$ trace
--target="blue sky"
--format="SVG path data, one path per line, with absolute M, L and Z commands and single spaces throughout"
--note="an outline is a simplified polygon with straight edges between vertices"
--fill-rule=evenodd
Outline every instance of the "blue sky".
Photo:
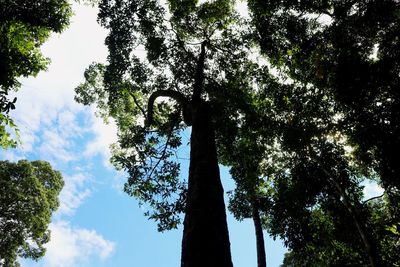
M 37 77 L 21 78 L 22 88 L 14 95 L 18 97 L 17 108 L 12 115 L 20 130 L 22 143 L 19 148 L 0 152 L 0 158 L 15 161 L 25 158 L 32 160 L 39 159 L 49 161 L 54 168 L 62 172 L 66 184 L 60 195 L 60 207 L 53 217 L 50 227 L 52 233 L 45 257 L 38 262 L 21 260 L 23 267 L 53 267 L 103 266 L 174 267 L 179 266 L 182 228 L 160 234 L 154 222 L 147 220 L 136 200 L 122 192 L 122 186 L 125 180 L 125 174 L 115 171 L 109 163 L 109 145 L 116 141 L 116 129 L 112 122 L 107 125 L 96 116 L 93 108 L 82 106 L 74 102 L 74 88 L 82 81 L 85 68 L 94 61 L 104 63 L 108 52 L 103 44 L 106 32 L 97 25 L 96 20 L 97 11 L 93 8 L 81 5 L 74 5 L 75 13 L 70 27 L 62 34 L 53 36 L 42 48 L 43 53 L 53 61 L 46 72 L 42 72 Z M 228 219 L 233 260 L 236 267 L 256 266 L 256 255 L 254 231 L 252 221 L 248 220 L 238 223 L 229 214 Z M 266 236 L 268 266 L 279 266 L 285 250 L 280 241 L 274 242 Z M 221 168 L 222 178 L 226 190 L 233 189 L 233 185 L 226 168 Z M 182 175 L 187 175 L 187 162 L 181 162 L 184 166 Z
M 124 174 L 115 171 L 109 163 L 109 145 L 116 141 L 116 129 L 112 122 L 106 126 L 101 119 L 95 117 L 95 109 L 82 106 L 74 102 L 74 88 L 82 81 L 85 68 L 94 61 L 105 62 L 107 53 L 104 43 L 106 32 L 96 24 L 96 9 L 80 5 L 74 5 L 75 13 L 71 26 L 62 35 L 53 35 L 41 51 L 53 61 L 47 72 L 40 73 L 36 78 L 21 79 L 22 89 L 14 95 L 18 97 L 17 108 L 12 114 L 21 132 L 22 145 L 16 150 L 0 151 L 0 158 L 14 161 L 25 158 L 47 160 L 64 175 L 65 186 L 60 195 L 60 208 L 53 217 L 50 227 L 52 234 L 45 257 L 38 262 L 22 261 L 23 267 L 89 267 L 93 266 L 134 267 L 177 267 L 180 263 L 180 252 L 182 229 L 161 233 L 157 232 L 155 223 L 146 219 L 136 200 L 122 192 L 122 186 L 125 180 Z M 234 266 L 239 267 L 256 266 L 255 236 L 252 221 L 237 222 L 229 214 L 228 221 Z M 280 241 L 273 241 L 265 232 L 268 267 L 279 266 L 286 250 Z M 227 168 L 222 168 L 221 172 L 225 191 L 234 189 Z M 380 190 L 375 184 L 367 188 L 367 195 L 378 195 Z M 186 171 L 188 162 L 182 162 Z M 185 170 L 181 175 L 188 175 Z

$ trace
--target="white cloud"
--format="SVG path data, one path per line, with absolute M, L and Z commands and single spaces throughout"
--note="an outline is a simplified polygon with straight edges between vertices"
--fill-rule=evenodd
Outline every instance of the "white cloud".
M 91 190 L 87 187 L 87 183 L 90 178 L 90 175 L 81 173 L 79 173 L 71 176 L 67 175 L 63 175 L 65 184 L 61 192 L 59 197 L 60 201 L 60 206 L 57 212 L 58 216 L 64 215 L 68 215 L 70 216 L 74 214 L 76 210 L 91 193 Z
M 84 131 L 85 133 L 85 129 L 81 128 L 77 122 L 76 115 L 76 113 L 75 113 L 70 110 L 64 110 L 58 114 L 57 124 L 59 129 L 60 135 L 64 137 L 74 137 L 81 136 Z
M 17 154 L 10 150 L 2 150 L 0 156 L 1 154 L 2 159 L 0 160 L 7 160 L 12 162 L 16 162 L 20 160 L 24 159 L 24 157 L 18 154 Z
M 38 149 L 40 154 L 45 156 L 45 158 L 54 158 L 66 162 L 73 160 L 74 156 L 72 152 L 68 151 L 70 144 L 67 139 L 63 138 L 57 131 L 51 130 L 45 130 L 41 136 L 42 141 Z
M 16 109 L 11 114 L 19 128 L 21 133 L 22 148 L 24 152 L 30 152 L 34 149 L 37 138 L 38 131 L 44 127 L 51 127 L 58 118 L 60 123 L 71 122 L 74 114 L 87 109 L 74 101 L 74 89 L 83 79 L 84 70 L 94 61 L 103 62 L 106 60 L 107 50 L 103 44 L 107 32 L 96 23 L 97 9 L 85 6 L 80 6 L 74 4 L 75 15 L 69 28 L 61 34 L 54 34 L 41 48 L 43 54 L 51 59 L 48 71 L 39 73 L 37 77 L 22 78 L 20 80 L 22 87 L 19 91 L 10 95 L 10 98 L 17 97 Z M 65 134 L 71 133 L 67 127 L 62 127 L 68 131 Z
M 59 221 L 50 225 L 51 235 L 51 241 L 46 245 L 47 251 L 43 260 L 43 266 L 48 267 L 72 267 L 83 266 L 93 257 L 101 260 L 105 260 L 110 257 L 115 250 L 115 243 L 106 239 L 95 231 L 81 228 L 75 228 L 65 221 Z

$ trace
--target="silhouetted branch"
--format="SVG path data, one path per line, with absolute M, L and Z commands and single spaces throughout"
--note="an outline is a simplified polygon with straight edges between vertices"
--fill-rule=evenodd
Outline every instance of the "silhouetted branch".
M 376 196 L 366 200 L 362 203 L 364 205 L 368 202 L 375 199 L 381 198 L 385 195 L 383 193 L 382 195 Z
M 143 114 L 144 118 L 148 117 L 146 116 L 146 112 L 144 110 L 139 104 L 135 96 L 132 92 L 129 91 L 129 93 L 133 99 L 134 102 L 141 112 Z

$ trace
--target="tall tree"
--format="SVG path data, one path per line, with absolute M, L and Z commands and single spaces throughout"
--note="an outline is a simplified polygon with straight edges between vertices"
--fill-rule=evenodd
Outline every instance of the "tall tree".
M 219 175 L 217 151 L 217 144 L 224 141 L 223 135 L 216 136 L 215 131 L 221 132 L 236 121 L 248 98 L 249 79 L 242 80 L 249 52 L 243 33 L 244 25 L 234 10 L 234 1 L 223 0 L 202 2 L 196 1 L 168 1 L 166 6 L 157 1 L 114 1 L 102 0 L 100 4 L 99 22 L 110 31 L 106 41 L 109 50 L 108 65 L 93 64 L 85 73 L 86 82 L 77 88 L 77 100 L 85 104 L 97 104 L 103 117 L 111 116 L 116 120 L 119 130 L 119 143 L 114 148 L 112 159 L 115 165 L 127 171 L 129 178 L 124 190 L 150 206 L 148 215 L 159 223 L 159 230 L 174 228 L 180 221 L 179 213 L 185 213 L 182 247 L 182 266 L 232 266 L 222 187 Z M 175 158 L 175 151 L 181 144 L 180 132 L 191 125 L 189 180 L 179 180 L 179 165 Z M 135 48 L 145 49 L 145 57 L 140 57 Z
M 56 210 L 59 204 L 58 200 L 58 196 L 64 184 L 60 173 L 52 169 L 49 163 L 42 161 L 31 161 L 22 160 L 17 163 L 13 163 L 6 161 L 0 161 L 0 265 L 6 267 L 18 266 L 17 257 L 28 258 L 36 260 L 43 256 L 45 252 L 44 245 L 50 240 L 50 233 L 48 229 L 52 213 Z
M 266 209 L 261 209 L 265 206 L 267 206 L 267 196 L 264 185 L 266 177 L 263 176 L 260 170 L 262 161 L 264 158 L 260 151 L 259 147 L 255 146 L 253 142 L 255 140 L 246 140 L 242 138 L 239 144 L 233 148 L 239 155 L 232 164 L 230 171 L 230 173 L 236 184 L 236 188 L 231 192 L 229 204 L 228 208 L 238 220 L 242 220 L 246 218 L 250 218 L 253 220 L 256 239 L 257 263 L 257 267 L 266 267 L 266 258 L 265 245 L 263 233 L 263 225 L 261 219 L 263 216 L 259 214 Z
M 270 85 L 265 91 L 272 95 L 271 100 L 275 111 L 279 116 L 269 116 L 276 120 L 275 124 L 278 138 L 276 144 L 277 152 L 270 150 L 267 154 L 266 162 L 272 163 L 268 173 L 271 180 L 269 195 L 270 199 L 267 217 L 269 231 L 275 236 L 280 235 L 295 254 L 302 255 L 309 253 L 310 257 L 321 257 L 315 264 L 334 266 L 344 264 L 330 260 L 340 259 L 357 264 L 368 264 L 372 266 L 380 266 L 391 265 L 384 262 L 384 250 L 380 244 L 379 238 L 388 237 L 387 233 L 378 238 L 374 233 L 380 228 L 372 222 L 376 219 L 362 202 L 362 198 L 360 182 L 365 179 L 363 169 L 345 149 L 347 145 L 336 125 L 335 102 L 321 90 L 309 85 L 305 86 L 300 82 L 294 82 L 285 86 L 280 86 L 276 92 Z M 332 257 L 322 257 L 326 251 L 332 251 Z M 392 227 L 396 224 L 388 220 L 385 227 Z M 314 250 L 315 256 L 310 255 Z M 337 248 L 331 244 L 338 244 Z M 322 250 L 317 252 L 316 247 Z M 311 250 L 307 250 L 308 245 Z
M 302 248 L 290 251 L 285 256 L 282 266 L 361 266 L 365 265 L 365 260 L 357 250 L 357 245 L 352 242 L 352 239 L 357 241 L 357 236 L 347 229 L 348 225 L 340 219 L 332 211 L 328 211 L 324 208 L 317 208 L 312 211 L 311 218 L 311 224 L 313 226 L 309 228 L 313 236 L 318 237 L 303 244 Z M 399 235 L 398 236 L 397 227 L 388 227 L 392 222 L 388 210 L 387 201 L 376 198 L 375 199 L 364 202 L 364 208 L 368 209 L 371 215 L 369 222 L 369 227 L 373 230 L 372 234 L 378 242 L 378 245 L 381 249 L 381 255 L 382 261 L 380 266 L 395 266 L 399 264 L 400 259 L 398 256 L 399 247 L 397 243 Z M 335 240 L 332 242 L 325 242 L 329 240 Z

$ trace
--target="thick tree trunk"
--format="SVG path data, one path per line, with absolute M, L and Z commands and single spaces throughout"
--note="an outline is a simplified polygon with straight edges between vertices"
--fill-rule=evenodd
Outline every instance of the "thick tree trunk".
M 265 248 L 264 237 L 263 235 L 261 221 L 257 203 L 255 201 L 252 206 L 252 216 L 254 224 L 255 230 L 256 239 L 257 255 L 257 266 L 260 267 L 266 267 L 266 257 Z
M 199 101 L 199 103 L 192 104 L 192 124 L 189 178 L 188 192 L 182 244 L 182 250 L 181 267 L 232 267 L 230 247 L 222 185 L 220 179 L 215 140 L 215 134 L 211 119 L 211 112 L 207 104 Z

